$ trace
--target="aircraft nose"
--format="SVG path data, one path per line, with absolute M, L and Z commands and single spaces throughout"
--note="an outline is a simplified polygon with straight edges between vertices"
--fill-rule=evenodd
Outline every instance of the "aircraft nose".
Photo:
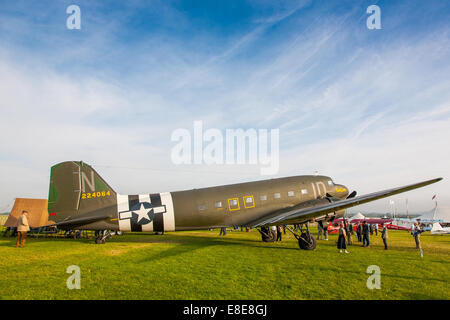
M 335 192 L 337 197 L 343 199 L 345 199 L 349 194 L 348 188 L 345 186 L 341 184 L 336 184 L 335 187 Z

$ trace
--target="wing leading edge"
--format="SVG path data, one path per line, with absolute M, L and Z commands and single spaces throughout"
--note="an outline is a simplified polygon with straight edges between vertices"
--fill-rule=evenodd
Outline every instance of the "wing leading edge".
M 329 203 L 322 205 L 307 207 L 301 204 L 282 210 L 278 210 L 256 220 L 247 223 L 246 226 L 253 228 L 268 225 L 282 224 L 284 222 L 306 219 L 306 220 L 323 215 L 355 206 L 401 193 L 432 184 L 442 180 L 442 178 L 437 178 L 409 185 L 376 192 L 352 198 Z

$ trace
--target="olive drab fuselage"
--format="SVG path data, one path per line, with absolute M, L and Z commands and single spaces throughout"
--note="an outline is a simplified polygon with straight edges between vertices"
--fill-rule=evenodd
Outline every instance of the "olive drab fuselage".
M 244 226 L 249 222 L 263 217 L 268 214 L 304 203 L 307 206 L 314 206 L 315 202 L 323 201 L 328 196 L 343 199 L 348 196 L 348 189 L 342 185 L 335 184 L 330 177 L 314 175 L 289 177 L 220 186 L 182 191 L 133 195 L 121 195 L 116 193 L 98 174 L 93 168 L 82 162 L 62 162 L 52 167 L 49 196 L 49 219 L 58 222 L 71 221 L 67 225 L 61 224 L 62 229 L 74 229 L 140 231 L 156 232 L 186 230 L 205 229 L 220 227 Z M 320 219 L 332 218 L 337 213 L 332 213 Z M 313 217 L 305 217 L 304 221 L 313 220 Z

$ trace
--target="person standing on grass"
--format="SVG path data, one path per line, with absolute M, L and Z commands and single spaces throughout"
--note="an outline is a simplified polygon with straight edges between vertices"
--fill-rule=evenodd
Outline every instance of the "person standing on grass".
M 378 234 L 378 224 L 376 224 L 378 223 L 374 224 L 374 229 L 376 237 Z
M 370 245 L 370 228 L 366 221 L 363 222 L 362 231 L 363 243 L 363 247 L 369 247 Z
M 345 227 L 343 222 L 341 222 L 340 226 L 338 239 L 337 244 L 337 248 L 338 248 L 340 253 L 342 253 L 343 248 L 345 251 L 345 253 L 349 253 L 347 250 L 346 232 Z
M 219 236 L 223 236 L 221 235 L 225 236 L 226 234 L 226 227 L 222 227 L 220 228 L 220 232 Z
M 28 220 L 28 212 L 26 211 L 22 211 L 22 213 L 18 220 L 17 232 L 17 236 L 16 247 L 24 247 L 26 240 L 27 232 L 30 230 Z
M 358 222 L 356 230 L 356 234 L 357 236 L 358 242 L 361 242 L 362 240 L 362 226 L 361 222 Z
M 382 237 L 385 248 L 386 251 L 388 248 L 387 242 L 388 236 L 388 230 L 384 223 L 381 224 L 382 228 L 381 233 L 381 237 Z
M 317 224 L 318 233 L 317 238 L 319 240 L 323 240 L 323 228 L 322 221 L 319 221 Z
M 416 221 L 414 224 L 414 228 L 412 232 L 412 234 L 415 240 L 416 246 L 416 248 L 422 250 L 420 239 L 420 235 L 423 231 L 420 227 L 418 223 Z
M 324 240 L 328 241 L 328 227 L 329 223 L 326 221 L 325 221 L 322 223 L 323 227 Z
M 282 241 L 282 227 L 279 225 L 276 227 L 277 235 L 276 241 Z
M 349 222 L 347 224 L 347 241 L 349 245 L 352 245 L 352 238 L 353 228 L 353 224 Z

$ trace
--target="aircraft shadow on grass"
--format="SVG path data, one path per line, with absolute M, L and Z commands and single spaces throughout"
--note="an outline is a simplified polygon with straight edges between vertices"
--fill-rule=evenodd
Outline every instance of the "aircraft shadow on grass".
M 174 247 L 146 258 L 141 261 L 142 262 L 170 257 L 189 252 L 214 246 L 239 246 L 256 247 L 264 250 L 267 249 L 282 249 L 299 251 L 298 247 L 279 247 L 265 246 L 258 240 L 245 239 L 219 238 L 196 236 L 185 236 L 187 235 L 180 236 L 178 235 L 168 241 L 161 240 L 157 241 L 145 241 L 145 243 L 173 243 L 178 245 Z M 121 243 L 143 243 L 142 239 L 131 238 L 129 239 L 117 241 Z
M 447 279 L 432 278 L 426 277 L 426 278 L 410 276 L 400 275 L 395 275 L 383 272 L 382 272 L 381 276 L 383 280 L 383 278 L 387 278 L 394 279 L 399 278 L 409 280 L 420 280 L 424 282 L 431 281 L 437 281 L 446 283 Z M 346 274 L 350 274 L 348 273 L 354 274 L 360 277 L 366 281 L 368 274 L 364 271 L 367 271 L 365 269 L 360 271 L 356 270 L 349 270 L 341 269 L 340 268 L 339 273 Z M 336 268 L 331 267 L 315 266 L 313 270 L 326 273 L 332 273 L 336 272 Z M 357 277 L 354 278 L 357 279 Z

